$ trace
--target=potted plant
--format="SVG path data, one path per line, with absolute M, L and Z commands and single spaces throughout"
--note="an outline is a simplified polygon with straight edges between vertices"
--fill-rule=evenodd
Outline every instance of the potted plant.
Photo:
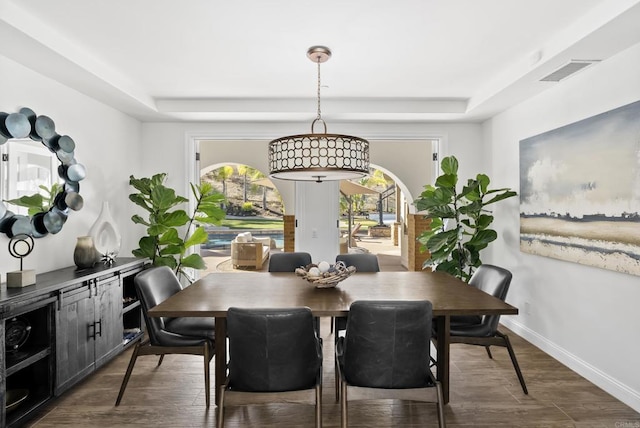
M 209 237 L 202 224 L 219 224 L 226 216 L 221 206 L 225 199 L 223 195 L 215 191 L 210 183 L 205 182 L 199 185 L 190 184 L 195 200 L 195 208 L 190 217 L 180 206 L 189 201 L 184 197 L 176 194 L 175 190 L 164 185 L 167 174 L 161 173 L 148 178 L 136 178 L 132 175 L 129 183 L 139 192 L 128 195 L 130 200 L 148 212 L 147 220 L 135 214 L 131 218 L 134 223 L 146 226 L 147 235 L 139 239 L 139 247 L 132 252 L 135 257 L 149 258 L 154 266 L 168 266 L 174 270 L 177 276 L 181 274 L 188 278 L 184 271 L 185 268 L 202 269 L 206 268 L 206 264 L 200 255 L 196 253 L 186 254 L 189 248 L 206 242 Z M 179 228 L 184 228 L 181 238 Z
M 490 179 L 486 174 L 478 174 L 475 179 L 469 179 L 459 193 L 457 189 L 458 179 L 458 160 L 453 156 L 442 158 L 441 167 L 443 174 L 436 179 L 435 186 L 428 185 L 414 204 L 419 211 L 425 211 L 425 217 L 431 219 L 430 228 L 419 235 L 418 240 L 422 245 L 421 249 L 430 251 L 431 257 L 423 263 L 423 268 L 431 267 L 438 271 L 444 271 L 468 282 L 476 268 L 481 265 L 480 251 L 487 247 L 489 243 L 497 239 L 497 232 L 489 227 L 494 219 L 486 206 L 517 195 L 517 193 L 509 188 L 489 189 Z

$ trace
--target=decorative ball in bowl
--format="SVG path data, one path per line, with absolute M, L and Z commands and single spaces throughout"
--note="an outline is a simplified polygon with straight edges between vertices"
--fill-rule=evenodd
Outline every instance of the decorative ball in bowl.
M 328 262 L 321 262 L 317 264 L 311 264 L 296 269 L 295 273 L 309 282 L 315 285 L 316 288 L 333 288 L 341 281 L 347 278 L 351 275 L 356 272 L 355 266 L 346 266 L 344 262 L 340 261 L 331 266 Z

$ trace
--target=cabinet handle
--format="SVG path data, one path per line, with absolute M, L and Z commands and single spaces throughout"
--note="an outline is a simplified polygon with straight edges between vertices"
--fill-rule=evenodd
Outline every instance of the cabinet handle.
M 98 324 L 99 328 L 99 329 L 96 334 L 96 336 L 100 336 L 101 338 L 102 328 L 101 319 L 94 324 Z M 95 330 L 95 327 L 94 328 Z
M 96 336 L 95 331 L 96 333 L 96 324 L 95 322 L 93 323 L 87 325 L 89 326 L 87 326 L 89 334 L 88 335 L 89 338 L 93 338 L 95 341 Z M 93 333 L 91 333 L 91 329 L 93 329 Z
M 58 311 L 60 311 L 62 310 L 63 302 L 63 295 L 64 291 L 63 290 L 59 290 L 58 292 L 57 305 L 58 303 L 57 307 Z

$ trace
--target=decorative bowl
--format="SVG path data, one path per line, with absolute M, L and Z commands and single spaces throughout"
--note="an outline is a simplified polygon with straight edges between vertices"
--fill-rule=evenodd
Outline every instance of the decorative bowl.
M 331 288 L 336 287 L 337 284 L 351 275 L 356 272 L 355 266 L 351 266 L 347 267 L 344 262 L 340 261 L 334 265 L 330 266 L 329 270 L 323 273 L 313 274 L 318 270 L 316 269 L 312 270 L 312 268 L 317 268 L 318 264 L 310 264 L 306 266 L 298 268 L 295 271 L 296 275 L 300 276 L 310 283 L 314 284 L 316 288 Z

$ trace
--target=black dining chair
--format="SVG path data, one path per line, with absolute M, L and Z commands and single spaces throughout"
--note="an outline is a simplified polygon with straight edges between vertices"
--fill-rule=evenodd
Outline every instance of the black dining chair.
M 352 254 L 340 254 L 336 256 L 336 262 L 340 261 L 344 262 L 346 266 L 353 266 L 356 268 L 356 272 L 379 272 L 380 270 L 378 259 L 375 254 L 367 253 L 354 253 Z
M 438 421 L 441 428 L 445 426 L 442 389 L 440 384 L 434 377 L 429 367 L 430 349 L 430 334 L 432 326 L 432 304 L 428 301 L 361 301 L 354 301 L 350 307 L 345 337 L 339 338 L 336 348 L 337 365 L 336 372 L 340 382 L 341 427 L 346 428 L 348 424 L 348 402 L 353 400 L 396 399 L 431 402 L 436 403 Z
M 500 315 L 471 316 L 451 316 L 450 325 L 450 344 L 466 344 L 484 346 L 490 359 L 493 358 L 489 346 L 497 346 L 506 347 L 524 393 L 529 394 L 514 351 L 508 336 L 498 330 Z M 469 282 L 470 285 L 501 300 L 505 301 L 512 278 L 511 272 L 504 268 L 488 264 L 484 264 L 477 268 Z
M 280 309 L 255 309 L 229 308 L 227 315 L 227 329 L 229 353 L 228 375 L 225 384 L 220 387 L 217 428 L 223 428 L 225 408 L 232 405 L 277 402 L 291 402 L 315 403 L 315 427 L 321 428 L 322 364 L 322 343 L 316 334 L 311 310 L 306 307 Z
M 270 255 L 268 270 L 270 272 L 295 272 L 296 268 L 302 267 L 312 263 L 312 259 L 310 254 L 306 252 L 277 252 Z
M 336 256 L 336 263 L 340 261 L 344 262 L 346 266 L 353 266 L 356 268 L 356 272 L 379 272 L 380 268 L 377 256 L 375 254 L 367 253 L 354 253 L 352 254 L 340 254 Z M 338 332 L 344 330 L 346 327 L 346 317 L 340 317 L 331 319 L 331 332 L 336 332 L 336 340 Z
M 117 407 L 120 403 L 138 357 L 146 355 L 161 355 L 157 366 L 161 366 L 165 354 L 183 354 L 202 355 L 204 359 L 205 390 L 206 406 L 210 406 L 210 362 L 214 355 L 214 344 L 215 338 L 213 318 L 202 318 L 188 317 L 182 318 L 148 317 L 148 311 L 183 289 L 173 271 L 168 266 L 150 268 L 138 274 L 134 279 L 134 284 L 142 309 L 147 329 L 148 338 L 136 344 L 134 349 L 116 401 Z
M 367 253 L 358 253 L 354 254 L 338 254 L 336 257 L 336 263 L 341 262 L 348 266 L 352 266 L 356 268 L 356 272 L 380 272 L 380 265 L 378 262 L 378 255 Z M 347 324 L 347 317 L 338 317 L 340 318 L 331 319 L 331 332 L 345 329 Z

